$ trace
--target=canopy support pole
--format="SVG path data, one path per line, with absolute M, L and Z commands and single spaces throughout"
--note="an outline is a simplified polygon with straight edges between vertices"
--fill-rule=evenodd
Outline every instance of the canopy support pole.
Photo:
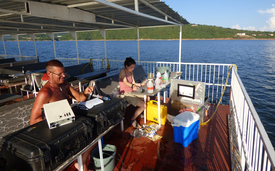
M 77 56 L 78 66 L 80 62 L 79 61 L 79 54 L 78 43 L 77 32 L 75 32 L 76 48 L 77 52 Z
M 55 59 L 57 59 L 56 52 L 56 48 L 55 44 L 54 33 L 52 33 L 52 37 L 54 50 Z
M 54 49 L 55 59 L 57 59 L 56 56 L 56 50 L 55 46 L 54 33 L 53 32 L 51 33 L 47 33 L 47 34 L 53 41 L 53 45 Z
M 20 59 L 21 62 L 22 60 L 21 52 L 19 40 L 18 38 L 18 35 L 16 34 L 11 34 L 11 36 L 15 39 L 16 39 L 18 46 L 19 53 Z
M 7 58 L 7 54 L 5 44 L 3 35 L 1 36 L 2 40 L 5 53 L 5 58 Z
M 137 34 L 138 48 L 138 63 L 140 66 L 140 42 L 139 39 L 140 41 L 139 34 L 139 27 L 137 27 Z
M 105 55 L 105 59 L 107 59 L 107 55 L 106 42 L 106 30 L 104 28 L 104 41 Z
M 36 44 L 35 35 L 33 34 L 26 34 L 30 37 L 31 37 L 34 42 L 35 51 L 36 57 L 36 59 L 38 59 L 37 50 Z
M 181 72 L 181 54 L 182 40 L 182 25 L 180 25 L 179 41 L 179 66 L 178 71 Z
M 34 45 L 35 49 L 36 59 L 38 59 L 37 49 L 36 44 L 35 35 L 33 33 L 33 37 Z M 38 60 L 38 62 L 39 62 L 39 61 Z
M 78 45 L 77 32 L 75 31 L 70 31 L 70 34 L 75 38 L 76 44 L 77 56 L 77 60 L 79 66 L 79 56 Z
M 106 42 L 106 30 L 104 29 L 99 29 L 100 32 L 104 39 L 104 43 L 105 53 L 105 59 L 107 59 L 107 55 Z

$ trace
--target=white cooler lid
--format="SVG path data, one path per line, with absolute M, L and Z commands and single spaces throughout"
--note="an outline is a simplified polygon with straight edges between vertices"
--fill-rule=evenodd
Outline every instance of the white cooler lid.
M 193 123 L 199 120 L 200 117 L 199 114 L 194 113 L 189 111 L 184 111 L 186 112 L 181 113 L 174 117 L 174 122 L 173 120 L 172 126 L 173 126 L 180 127 L 178 126 L 188 127 Z

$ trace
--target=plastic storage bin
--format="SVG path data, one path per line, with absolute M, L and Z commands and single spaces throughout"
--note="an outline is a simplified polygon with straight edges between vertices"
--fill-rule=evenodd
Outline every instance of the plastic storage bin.
M 200 118 L 199 114 L 198 114 L 191 112 L 187 111 L 175 116 L 174 120 L 172 124 L 174 132 L 174 142 L 179 143 L 180 143 L 184 146 L 182 147 L 187 147 L 191 142 L 197 138 L 198 138 L 199 122 Z
M 147 109 L 146 107 L 147 113 L 147 117 L 146 115 L 147 120 L 157 122 L 155 123 L 159 123 L 158 110 L 158 102 L 154 100 L 150 100 L 152 101 L 147 102 Z M 161 105 L 160 108 L 161 121 L 161 125 L 165 125 L 167 117 L 167 106 L 163 105 Z
M 104 144 L 102 148 L 103 156 L 104 170 L 107 171 L 111 171 L 113 170 L 115 166 L 115 162 L 116 146 L 108 144 Z M 101 171 L 101 165 L 100 161 L 99 150 L 97 146 L 92 152 L 93 160 L 94 160 L 95 170 L 97 171 Z

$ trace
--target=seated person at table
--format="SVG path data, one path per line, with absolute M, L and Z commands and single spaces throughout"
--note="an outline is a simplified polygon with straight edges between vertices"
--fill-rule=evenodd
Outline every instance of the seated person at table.
M 70 100 L 70 96 L 75 98 L 78 102 L 83 101 L 85 101 L 88 96 L 88 95 L 92 93 L 94 89 L 94 87 L 87 87 L 83 93 L 79 93 L 75 90 L 71 86 L 68 82 L 64 80 L 65 76 L 65 72 L 63 64 L 60 61 L 56 60 L 52 60 L 48 62 L 47 61 L 46 68 L 48 77 L 48 81 L 42 88 L 39 92 L 38 95 L 35 100 L 30 119 L 30 125 L 32 125 L 43 120 L 41 110 L 42 107 L 43 109 L 43 104 L 49 103 L 65 99 Z M 83 161 L 84 170 L 87 170 L 86 162 L 88 157 L 91 152 L 92 149 L 89 149 L 82 155 Z
M 124 97 L 128 102 L 129 103 L 138 108 L 135 112 L 132 118 L 131 117 L 131 122 L 132 126 L 136 128 L 141 126 L 137 123 L 136 119 L 143 111 L 146 107 L 146 103 L 145 103 L 137 97 L 135 96 L 131 96 L 127 93 L 129 93 L 133 91 L 137 91 L 137 90 L 140 86 L 144 86 L 146 83 L 147 82 L 140 83 L 136 83 L 134 79 L 133 71 L 136 63 L 135 60 L 130 57 L 127 57 L 124 63 L 125 68 L 121 69 L 120 74 L 119 72 L 119 77 L 120 93 L 124 95 Z

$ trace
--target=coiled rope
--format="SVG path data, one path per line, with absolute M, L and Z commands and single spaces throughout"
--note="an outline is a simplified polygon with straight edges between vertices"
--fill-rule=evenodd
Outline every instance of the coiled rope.
M 93 63 L 92 58 L 90 58 L 90 62 L 86 65 L 84 66 L 82 70 L 82 74 L 84 74 L 84 70 L 89 64 L 91 69 L 93 71 L 94 71 L 93 67 Z
M 110 69 L 109 59 L 107 58 L 103 58 L 101 64 L 101 68 L 103 68 L 103 61 L 106 59 L 108 63 L 108 64 L 106 68 L 109 69 Z
M 227 76 L 227 78 L 225 84 L 224 89 L 222 93 L 219 101 L 213 114 L 207 121 L 201 123 L 200 126 L 204 126 L 207 125 L 207 124 L 215 115 L 220 104 L 222 100 L 222 98 L 224 94 L 228 81 L 230 73 L 232 67 L 235 66 L 236 68 L 236 72 L 237 70 L 237 65 L 236 64 L 232 64 L 229 69 Z

